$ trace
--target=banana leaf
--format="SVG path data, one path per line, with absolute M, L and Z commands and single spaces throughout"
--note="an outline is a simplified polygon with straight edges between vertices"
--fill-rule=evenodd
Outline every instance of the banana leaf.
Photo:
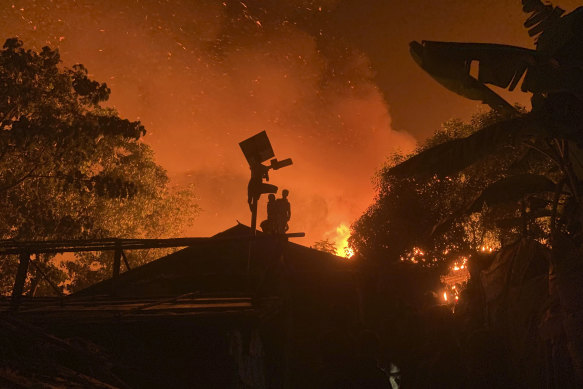
M 498 149 L 506 145 L 516 144 L 520 141 L 535 135 L 538 130 L 538 122 L 532 114 L 527 114 L 489 125 L 466 138 L 452 140 L 428 149 L 389 169 L 388 173 L 397 177 L 416 176 L 445 176 L 457 173 L 476 162 L 486 157 Z
M 484 84 L 490 84 L 513 91 L 530 66 L 548 62 L 548 58 L 533 50 L 513 46 L 497 44 L 467 43 L 424 41 L 420 43 L 414 41 L 410 43 L 410 51 L 413 58 L 431 77 L 448 89 L 460 95 L 473 100 L 479 100 L 495 109 L 511 112 L 516 112 L 515 108 Z M 478 79 L 474 78 L 470 73 L 471 65 L 474 61 L 478 63 Z
M 480 211 L 484 204 L 491 206 L 503 203 L 516 202 L 528 195 L 543 192 L 553 192 L 556 188 L 556 184 L 545 176 L 530 174 L 524 174 L 520 175 L 516 175 L 505 178 L 493 183 L 483 190 L 479 197 L 467 208 L 468 213 Z
M 498 44 L 424 41 L 420 43 L 414 41 L 410 43 L 410 52 L 416 63 L 440 84 L 457 94 L 472 100 L 478 100 L 493 108 L 506 112 L 516 112 L 515 108 L 485 85 L 492 85 L 513 91 L 522 79 L 521 91 L 538 94 L 565 91 L 579 92 L 583 89 L 582 60 L 583 41 L 580 37 L 583 27 L 583 7 L 576 11 L 564 17 L 550 29 L 540 36 L 539 50 L 533 50 L 514 46 Z M 472 63 L 476 63 L 478 68 L 477 79 L 471 75 Z
M 539 0 L 523 0 L 523 11 L 527 13 L 531 13 L 530 17 L 525 21 L 524 25 L 528 30 L 529 36 L 534 37 L 559 23 L 561 17 L 565 11 L 559 7 L 555 7 L 549 4 L 545 4 Z
M 525 219 L 529 222 L 535 219 L 545 217 L 551 217 L 553 214 L 552 210 L 543 209 L 532 212 L 529 212 L 524 215 L 524 217 L 518 217 L 501 219 L 496 221 L 496 227 L 503 228 L 507 229 L 521 227 L 525 221 Z
M 528 174 L 509 176 L 492 184 L 483 190 L 477 198 L 466 207 L 458 209 L 456 212 L 441 220 L 432 228 L 431 235 L 436 235 L 447 229 L 455 220 L 462 216 L 482 210 L 483 205 L 494 206 L 504 203 L 515 202 L 531 194 L 546 192 L 553 192 L 556 188 L 556 184 L 552 181 L 544 176 Z M 550 216 L 549 211 L 543 208 L 529 213 L 527 217 L 534 219 L 539 217 Z M 508 221 L 515 221 L 513 219 Z

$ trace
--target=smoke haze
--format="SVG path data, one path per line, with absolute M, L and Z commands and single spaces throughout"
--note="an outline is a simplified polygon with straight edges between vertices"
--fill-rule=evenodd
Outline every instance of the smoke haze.
M 233 225 L 237 219 L 248 224 L 250 216 L 246 202 L 246 186 L 249 170 L 237 143 L 262 130 L 267 131 L 279 159 L 293 157 L 294 166 L 271 173 L 271 182 L 290 191 L 292 214 L 291 230 L 307 232 L 306 244 L 327 237 L 333 238 L 340 223 L 350 224 L 372 200 L 371 177 L 387 155 L 396 150 L 410 150 L 415 142 L 411 135 L 391 130 L 391 119 L 382 95 L 373 80 L 374 76 L 368 57 L 364 53 L 332 40 L 326 44 L 296 20 L 313 20 L 336 5 L 334 1 L 295 1 L 249 5 L 243 2 L 189 1 L 76 1 L 56 0 L 49 2 L 17 1 L 3 14 L 5 22 L 2 33 L 6 37 L 17 35 L 28 47 L 37 49 L 45 45 L 59 48 L 65 64 L 84 63 L 95 79 L 106 82 L 112 90 L 110 103 L 124 117 L 141 120 L 149 131 L 145 139 L 156 151 L 157 161 L 167 169 L 175 183 L 194 182 L 203 212 L 190 232 L 194 235 L 210 235 Z
M 293 157 L 294 165 L 271 174 L 271 183 L 290 190 L 292 209 L 291 230 L 307 232 L 306 245 L 326 237 L 339 240 L 338 227 L 352 223 L 373 199 L 371 176 L 388 155 L 399 150 L 407 152 L 415 146 L 415 136 L 422 139 L 453 115 L 464 117 L 477 106 L 442 89 L 413 64 L 407 53 L 407 41 L 418 39 L 492 41 L 526 45 L 532 44 L 522 26 L 524 17 L 518 0 L 464 2 L 460 0 L 421 1 L 285 0 L 216 1 L 206 0 L 13 0 L 0 4 L 1 37 L 19 36 L 28 48 L 59 47 L 64 64 L 83 63 L 96 80 L 106 82 L 112 90 L 110 103 L 124 118 L 141 120 L 149 131 L 144 140 L 154 148 L 159 163 L 166 168 L 175 183 L 195 183 L 203 212 L 189 233 L 193 235 L 210 235 L 233 225 L 238 220 L 248 224 L 250 216 L 246 201 L 246 184 L 250 173 L 237 142 L 266 129 L 278 158 Z M 562 0 L 560 5 L 572 10 L 576 0 Z M 493 26 L 495 16 L 504 23 Z

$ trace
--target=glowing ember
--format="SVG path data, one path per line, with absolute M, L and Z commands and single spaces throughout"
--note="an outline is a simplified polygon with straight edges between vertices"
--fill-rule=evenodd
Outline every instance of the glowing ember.
M 400 257 L 401 261 L 409 261 L 412 263 L 417 264 L 421 261 L 424 261 L 425 252 L 420 248 L 418 247 L 414 247 L 411 252 L 410 252 L 404 256 Z
M 489 246 L 482 246 L 481 248 L 481 252 L 486 253 L 486 252 L 488 253 L 492 253 L 494 249 L 493 247 Z
M 420 248 L 416 247 L 415 247 L 413 251 L 413 254 L 416 256 L 424 256 L 425 254 Z
M 467 265 L 468 259 L 467 257 L 461 257 L 456 261 L 455 261 L 450 269 L 450 273 L 453 272 L 457 272 L 461 270 L 467 269 Z M 467 272 L 467 271 L 468 270 L 464 271 Z

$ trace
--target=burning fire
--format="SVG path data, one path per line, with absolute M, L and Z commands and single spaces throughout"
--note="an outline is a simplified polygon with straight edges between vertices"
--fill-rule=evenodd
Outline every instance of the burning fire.
M 461 256 L 449 267 L 449 272 L 441 277 L 441 281 L 444 287 L 444 291 L 442 296 L 444 305 L 446 303 L 458 302 L 460 296 L 461 290 L 470 277 L 468 266 L 468 262 L 469 258 L 465 256 Z M 495 247 L 488 245 L 483 245 L 478 249 L 485 254 L 490 254 L 494 253 Z M 454 297 L 452 301 L 450 297 Z
M 332 236 L 332 239 L 335 243 L 337 255 L 347 258 L 351 258 L 354 254 L 354 250 L 350 247 L 349 248 L 348 240 L 350 236 L 350 226 L 346 223 L 341 223 L 337 228 L 336 226 L 335 232 Z
M 466 269 L 467 267 L 468 258 L 466 257 L 461 257 L 458 261 L 454 262 L 453 266 L 451 268 L 454 272 L 458 272 L 458 271 Z
M 344 248 L 344 251 L 343 256 L 347 258 L 352 258 L 350 257 L 354 256 L 354 250 L 348 246 Z
M 468 266 L 468 257 L 462 256 L 450 266 L 448 274 L 442 276 L 441 281 L 445 288 L 443 295 L 443 303 L 454 303 L 458 301 L 461 290 L 470 277 Z M 453 299 L 449 299 L 450 296 Z

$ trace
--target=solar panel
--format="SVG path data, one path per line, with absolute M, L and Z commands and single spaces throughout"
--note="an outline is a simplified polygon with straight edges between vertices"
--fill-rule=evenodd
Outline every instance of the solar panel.
M 250 165 L 254 163 L 260 163 L 274 157 L 274 152 L 271 145 L 268 137 L 265 131 L 263 131 L 239 143 L 241 149 Z

